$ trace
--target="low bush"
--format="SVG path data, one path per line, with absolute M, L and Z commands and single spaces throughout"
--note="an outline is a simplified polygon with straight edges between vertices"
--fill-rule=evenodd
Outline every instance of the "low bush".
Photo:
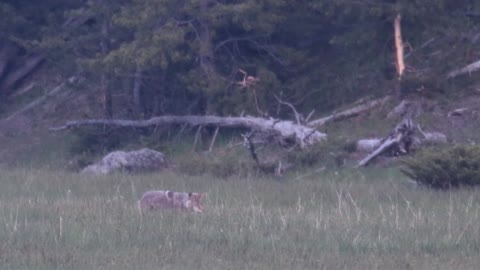
M 254 162 L 250 160 L 242 154 L 233 151 L 231 152 L 223 153 L 219 152 L 209 153 L 202 153 L 192 152 L 187 155 L 182 155 L 181 157 L 177 157 L 175 167 L 181 172 L 188 175 L 196 175 L 209 174 L 219 178 L 227 178 L 233 176 L 246 176 L 255 172 Z
M 420 184 L 435 188 L 444 189 L 448 189 L 453 187 L 468 186 L 475 186 L 480 184 L 480 146 L 476 145 L 464 145 L 460 146 L 455 146 L 441 149 L 435 148 L 430 148 L 419 153 L 414 157 L 408 158 L 403 160 L 404 167 L 401 171 L 413 180 Z

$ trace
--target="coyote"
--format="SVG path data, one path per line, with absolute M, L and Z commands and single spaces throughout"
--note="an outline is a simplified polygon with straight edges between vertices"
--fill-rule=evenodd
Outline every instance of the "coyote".
M 203 207 L 201 204 L 201 200 L 205 194 L 201 193 L 190 193 L 169 191 L 159 190 L 153 190 L 145 192 L 139 201 L 138 204 L 140 210 L 145 209 L 155 210 L 158 209 L 182 209 L 191 210 L 199 213 L 203 212 Z

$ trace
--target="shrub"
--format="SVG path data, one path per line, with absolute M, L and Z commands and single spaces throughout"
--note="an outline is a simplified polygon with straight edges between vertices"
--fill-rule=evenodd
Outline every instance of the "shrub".
M 347 143 L 342 139 L 333 138 L 326 142 L 320 143 L 301 150 L 296 149 L 296 150 L 287 152 L 287 160 L 291 163 L 300 168 L 307 168 L 319 165 L 320 164 L 327 167 L 335 165 L 339 166 L 343 166 L 348 158 L 348 152 L 342 147 Z
M 234 151 L 222 153 L 217 151 L 213 153 L 201 153 L 193 152 L 176 159 L 176 166 L 180 172 L 190 175 L 210 174 L 216 177 L 223 178 L 227 178 L 233 176 L 245 176 L 254 172 L 254 163 L 246 157 Z
M 402 170 L 403 173 L 418 183 L 435 188 L 446 189 L 463 186 L 474 186 L 480 184 L 480 146 L 476 145 L 464 145 L 462 146 L 455 146 L 442 149 L 434 148 L 427 149 L 418 154 L 414 157 L 403 160 L 405 166 Z

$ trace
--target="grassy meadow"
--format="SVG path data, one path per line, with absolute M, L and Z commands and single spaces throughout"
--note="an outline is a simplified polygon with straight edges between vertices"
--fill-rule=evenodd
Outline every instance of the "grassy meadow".
M 413 186 L 395 169 L 324 171 L 301 175 L 290 175 L 280 179 L 255 177 L 219 179 L 206 176 L 185 176 L 170 172 L 155 174 L 94 176 L 32 168 L 14 168 L 2 166 L 0 170 L 0 269 L 267 269 L 477 269 L 480 264 L 480 194 L 474 190 L 439 192 Z M 208 192 L 204 202 L 205 212 L 201 214 L 178 211 L 152 212 L 142 216 L 137 209 L 136 202 L 143 192 L 150 189 L 163 189 Z

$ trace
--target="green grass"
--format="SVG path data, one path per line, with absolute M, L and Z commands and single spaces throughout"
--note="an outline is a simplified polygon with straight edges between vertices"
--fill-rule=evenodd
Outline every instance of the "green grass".
M 93 176 L 49 171 L 44 169 L 28 169 L 0 167 L 0 269 L 262 269 L 477 269 L 480 258 L 480 195 L 475 190 L 461 190 L 453 192 L 437 192 L 410 186 L 396 170 L 369 170 L 321 171 L 310 175 L 306 174 L 292 175 L 283 179 L 218 179 L 205 176 L 184 176 L 169 172 L 160 174 Z M 142 216 L 135 205 L 142 192 L 149 189 L 164 189 L 207 192 L 204 214 L 175 211 L 152 212 Z

